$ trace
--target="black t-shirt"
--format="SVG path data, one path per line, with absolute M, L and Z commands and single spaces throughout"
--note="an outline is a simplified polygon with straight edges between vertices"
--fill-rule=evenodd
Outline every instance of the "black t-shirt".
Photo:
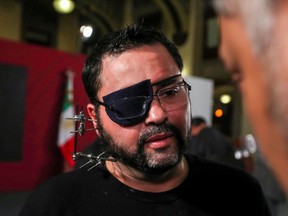
M 189 164 L 189 174 L 185 181 L 178 187 L 172 190 L 160 193 L 152 193 L 140 191 L 128 187 L 120 182 L 115 178 L 103 167 L 97 167 L 89 171 L 85 169 L 79 169 L 54 177 L 36 189 L 26 201 L 19 216 L 91 216 L 95 215 L 100 216 L 162 216 L 188 215 L 205 216 L 243 216 L 247 215 L 260 216 L 270 215 L 261 189 L 256 179 L 249 174 L 242 170 L 198 158 L 194 156 L 186 156 Z

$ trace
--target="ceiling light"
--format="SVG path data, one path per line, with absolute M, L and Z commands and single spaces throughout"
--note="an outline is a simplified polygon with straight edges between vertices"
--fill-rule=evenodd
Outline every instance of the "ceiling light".
M 80 32 L 82 33 L 83 37 L 89 38 L 92 34 L 93 32 L 93 28 L 91 26 L 87 26 L 83 25 L 82 27 L 81 25 Z
M 220 99 L 221 103 L 226 104 L 230 103 L 231 101 L 231 96 L 227 94 L 222 94 L 224 95 L 221 95 Z
M 74 10 L 75 6 L 75 3 L 71 0 L 54 0 L 53 2 L 53 6 L 54 8 L 57 12 L 65 14 L 70 13 Z

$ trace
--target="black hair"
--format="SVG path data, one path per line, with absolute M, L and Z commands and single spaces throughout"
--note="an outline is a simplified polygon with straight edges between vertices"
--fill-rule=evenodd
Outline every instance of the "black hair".
M 204 123 L 205 124 L 206 124 L 206 120 L 204 118 L 199 116 L 200 117 L 193 117 L 191 120 L 191 125 L 194 126 L 198 126 Z
M 161 32 L 151 27 L 146 27 L 141 24 L 132 24 L 122 29 L 117 31 L 106 35 L 96 43 L 92 50 L 91 54 L 87 58 L 83 69 L 82 76 L 82 81 L 87 95 L 92 103 L 95 104 L 97 99 L 98 92 L 102 84 L 101 76 L 102 62 L 105 55 L 119 55 L 127 50 L 145 45 L 150 45 L 158 43 L 162 44 L 168 51 L 173 58 L 178 67 L 181 72 L 183 68 L 183 61 L 181 56 L 178 50 L 174 44 Z

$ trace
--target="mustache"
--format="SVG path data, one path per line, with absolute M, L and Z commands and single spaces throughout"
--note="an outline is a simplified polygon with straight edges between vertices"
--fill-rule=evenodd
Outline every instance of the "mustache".
M 165 124 L 154 126 L 152 126 L 143 132 L 142 133 L 140 136 L 139 142 L 140 146 L 142 145 L 152 136 L 160 133 L 171 132 L 175 135 L 176 134 L 176 130 L 174 126 L 168 123 L 163 123 Z

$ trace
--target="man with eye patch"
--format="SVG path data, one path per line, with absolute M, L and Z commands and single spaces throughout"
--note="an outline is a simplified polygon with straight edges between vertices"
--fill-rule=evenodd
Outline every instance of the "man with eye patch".
M 205 216 L 241 216 L 245 215 L 262 216 L 270 215 L 267 205 L 260 186 L 256 179 L 244 171 L 239 169 L 185 154 L 191 127 L 191 103 L 189 95 L 191 90 L 190 84 L 186 83 L 181 74 L 183 67 L 182 59 L 175 45 L 157 30 L 140 25 L 132 24 L 120 30 L 105 36 L 94 46 L 92 53 L 88 56 L 83 70 L 82 79 L 86 92 L 91 102 L 87 106 L 87 110 L 96 130 L 98 152 L 108 159 L 92 169 L 85 167 L 54 177 L 36 189 L 28 198 L 21 211 L 20 216 L 29 215 L 78 215 L 105 215 L 142 216 L 155 215 L 171 216 L 179 215 L 186 216 L 190 215 Z

